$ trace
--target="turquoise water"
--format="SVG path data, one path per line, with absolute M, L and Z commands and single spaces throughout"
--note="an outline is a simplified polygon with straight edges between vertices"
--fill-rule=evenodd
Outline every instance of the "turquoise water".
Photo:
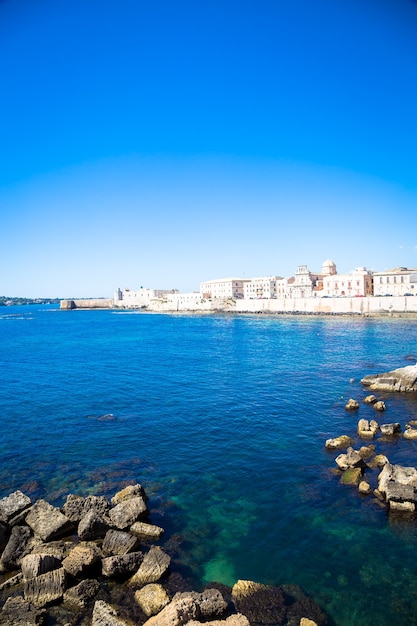
M 43 496 L 60 505 L 68 492 L 112 494 L 125 481 L 138 480 L 151 496 L 152 521 L 166 528 L 166 540 L 178 567 L 201 585 L 212 580 L 232 584 L 241 577 L 269 584 L 300 584 L 340 626 L 417 624 L 417 523 L 391 519 L 371 498 L 360 497 L 355 488 L 342 486 L 332 471 L 336 454 L 324 450 L 325 439 L 344 433 L 354 434 L 358 417 L 374 418 L 374 409 L 362 404 L 357 415 L 343 409 L 349 396 L 361 400 L 366 394 L 359 382 L 361 376 L 410 364 L 409 357 L 417 354 L 417 320 L 288 316 L 166 315 L 105 311 L 61 311 L 53 307 L 28 306 L 0 308 L 0 409 L 2 420 L 0 443 L 0 497 L 20 488 L 34 498 Z M 396 394 L 384 396 L 388 409 L 381 421 L 405 421 L 417 417 L 417 398 Z M 416 442 L 376 440 L 377 450 L 385 453 L 392 462 L 417 465 Z M 377 473 L 368 476 L 376 484 Z

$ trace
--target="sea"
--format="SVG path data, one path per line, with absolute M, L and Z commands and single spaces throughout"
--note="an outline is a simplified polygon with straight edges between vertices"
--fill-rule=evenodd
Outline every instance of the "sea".
M 408 420 L 417 418 L 417 397 L 411 394 L 377 394 L 387 405 L 383 415 L 361 401 L 370 392 L 362 387 L 360 378 L 417 362 L 417 320 L 397 318 L 212 314 L 154 314 L 135 311 L 91 310 L 60 311 L 55 304 L 1 307 L 0 312 L 0 498 L 20 488 L 34 500 L 41 497 L 60 507 L 69 493 L 111 495 L 132 481 L 142 483 L 149 496 L 150 520 L 166 529 L 163 543 L 173 556 L 173 567 L 194 582 L 196 590 L 213 581 L 232 586 L 239 578 L 271 585 L 298 585 L 323 608 L 337 626 L 417 625 L 417 521 L 406 516 L 393 517 L 371 496 L 361 496 L 356 487 L 341 485 L 334 460 L 338 453 L 325 450 L 326 439 L 344 434 L 355 437 L 358 418 L 377 419 L 382 423 L 399 422 L 403 429 Z M 376 451 L 385 454 L 392 463 L 417 466 L 417 443 L 399 438 L 385 440 L 378 436 L 374 441 Z M 344 409 L 349 397 L 360 401 L 359 411 L 351 413 Z M 365 473 L 373 488 L 377 485 L 378 469 Z M 356 438 L 356 450 L 363 444 Z

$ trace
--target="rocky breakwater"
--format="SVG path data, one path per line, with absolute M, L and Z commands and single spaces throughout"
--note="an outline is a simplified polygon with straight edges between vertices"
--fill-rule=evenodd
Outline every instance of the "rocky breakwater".
M 417 364 L 396 369 L 386 373 L 367 375 L 360 381 L 363 385 L 373 390 L 392 392 L 417 392 Z
M 335 459 L 337 467 L 336 473 L 340 476 L 340 483 L 347 485 L 356 485 L 361 495 L 373 495 L 378 504 L 387 508 L 390 513 L 408 513 L 414 516 L 417 512 L 417 469 L 413 467 L 407 467 L 391 464 L 388 458 L 377 450 L 378 446 L 396 439 L 417 440 L 417 419 L 410 419 L 403 428 L 401 424 L 397 422 L 380 423 L 378 416 L 382 415 L 387 408 L 385 402 L 377 399 L 375 395 L 367 395 L 362 402 L 374 411 L 374 419 L 361 418 L 357 422 L 356 433 L 340 435 L 326 441 L 325 446 L 327 450 L 340 452 Z M 349 399 L 344 410 L 356 412 L 361 405 L 357 400 Z M 358 442 L 355 437 L 367 445 L 357 446 Z M 375 469 L 380 473 L 375 475 Z
M 328 621 L 321 609 L 296 586 L 275 587 L 248 581 L 238 581 L 233 588 L 213 583 L 200 592 L 193 591 L 185 579 L 173 569 L 169 549 L 160 547 L 163 529 L 150 523 L 145 491 L 140 484 L 126 486 L 109 501 L 103 496 L 68 495 L 62 508 L 54 507 L 43 499 L 33 503 L 27 495 L 17 491 L 0 500 L 0 595 L 1 601 L 0 624 L 11 626 L 40 626 L 50 624 L 70 626 L 197 626 L 202 623 L 214 626 L 247 626 L 251 625 L 276 626 L 324 626 Z

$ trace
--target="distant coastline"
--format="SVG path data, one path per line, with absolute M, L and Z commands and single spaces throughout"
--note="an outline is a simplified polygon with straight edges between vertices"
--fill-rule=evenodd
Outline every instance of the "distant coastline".
M 367 317 L 404 317 L 417 318 L 417 296 L 389 296 L 383 297 L 369 296 L 360 298 L 355 297 L 325 298 L 312 297 L 308 298 L 247 299 L 203 300 L 192 305 L 186 303 L 182 304 L 177 302 L 175 307 L 168 301 L 159 298 L 151 301 L 145 306 L 120 306 L 112 299 L 85 299 L 61 300 L 60 305 L 61 310 L 92 309 L 134 310 L 145 312 L 168 313 L 192 313 L 196 314 L 207 313 L 264 314 L 324 315 L 349 315 Z

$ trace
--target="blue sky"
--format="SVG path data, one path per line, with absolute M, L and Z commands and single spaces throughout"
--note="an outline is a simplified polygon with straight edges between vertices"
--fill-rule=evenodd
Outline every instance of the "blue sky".
M 417 2 L 413 0 L 173 0 L 0 0 L 0 206 L 1 212 L 0 295 L 56 297 L 111 296 L 116 287 L 198 289 L 200 281 L 228 276 L 293 275 L 299 263 L 319 272 L 323 260 L 333 258 L 340 273 L 362 266 L 379 270 L 398 266 L 417 267 Z

